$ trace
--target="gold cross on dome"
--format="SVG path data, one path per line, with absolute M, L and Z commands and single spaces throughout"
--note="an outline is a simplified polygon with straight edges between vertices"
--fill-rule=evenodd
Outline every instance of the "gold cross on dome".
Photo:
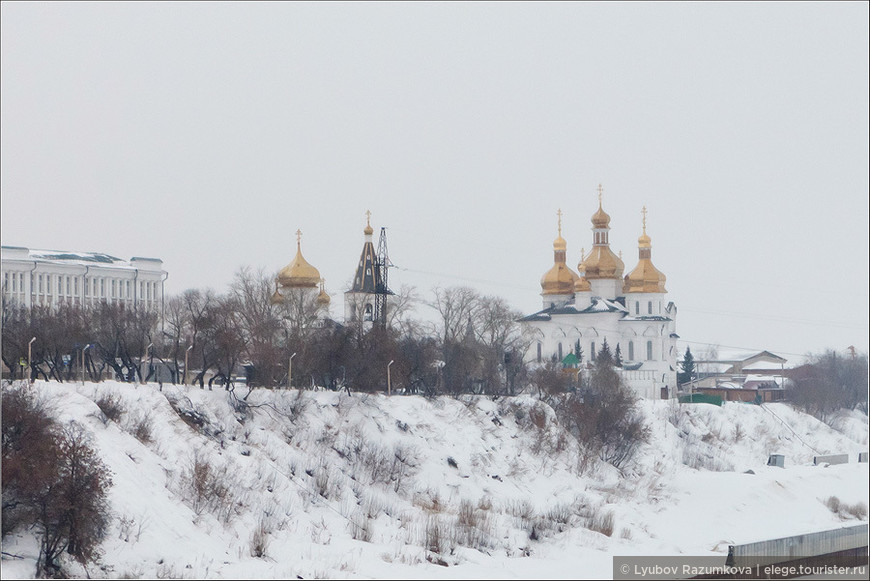
M 642 209 L 643 219 L 643 233 L 645 236 L 646 232 L 646 220 L 647 210 L 645 204 Z
M 601 183 L 600 182 L 597 188 L 599 201 L 599 205 L 601 208 L 602 202 L 603 187 Z
M 368 209 L 366 212 L 367 224 L 367 226 L 370 226 L 370 219 L 371 213 Z
M 301 241 L 301 236 L 302 234 L 301 229 L 297 229 L 296 233 L 297 241 L 297 245 L 300 245 Z
M 558 217 L 558 233 L 561 238 L 561 223 L 562 213 L 561 209 L 558 209 L 557 213 Z

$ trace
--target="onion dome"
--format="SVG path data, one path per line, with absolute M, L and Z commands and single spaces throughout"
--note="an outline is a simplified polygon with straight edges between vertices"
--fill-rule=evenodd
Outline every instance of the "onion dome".
M 621 279 L 624 271 L 624 264 L 620 257 L 613 253 L 609 246 L 608 235 L 610 216 L 602 209 L 602 187 L 599 183 L 599 208 L 592 218 L 594 241 L 593 247 L 590 253 L 582 262 L 582 267 L 578 265 L 578 270 L 584 270 L 586 280 L 601 279 Z
M 371 213 L 372 212 L 368 211 L 366 212 L 367 222 L 366 226 L 364 229 L 364 234 L 367 236 L 371 236 L 373 233 L 373 229 L 370 224 L 370 217 Z
M 561 209 L 557 213 L 559 217 L 558 224 L 558 234 L 553 244 L 554 252 L 554 264 L 552 268 L 544 274 L 541 280 L 542 294 L 547 295 L 569 295 L 573 293 L 575 283 L 580 277 L 566 265 L 566 253 L 567 243 L 561 235 Z
M 316 288 L 321 278 L 318 270 L 304 259 L 301 252 L 301 231 L 297 229 L 297 253 L 293 261 L 281 270 L 278 275 L 277 280 L 282 287 L 301 288 Z
M 280 304 L 284 301 L 284 297 L 280 294 L 277 288 L 273 294 L 270 299 L 271 304 Z
M 604 212 L 601 204 L 601 200 L 599 198 L 599 208 L 597 212 L 592 216 L 592 223 L 594 228 L 609 228 L 610 216 L 605 212 Z
M 651 262 L 651 239 L 646 233 L 646 209 L 644 205 L 643 212 L 643 234 L 638 238 L 639 260 L 638 264 L 631 273 L 625 276 L 623 289 L 625 293 L 666 293 L 665 284 L 666 276 L 657 269 Z
M 585 254 L 585 249 L 581 249 L 581 260 L 578 264 L 578 277 L 574 284 L 574 291 L 575 293 L 591 291 L 591 286 L 585 275 L 585 267 L 583 263 L 583 258 Z
M 326 293 L 324 288 L 325 280 L 321 278 L 320 281 L 320 291 L 316 299 L 316 305 L 325 307 L 329 305 L 331 300 L 330 296 Z

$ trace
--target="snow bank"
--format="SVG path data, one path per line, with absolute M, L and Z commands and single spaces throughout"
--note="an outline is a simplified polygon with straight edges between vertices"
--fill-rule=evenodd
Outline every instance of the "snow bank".
M 866 465 L 812 466 L 813 455 L 866 451 L 867 420 L 850 414 L 838 431 L 781 403 L 764 406 L 730 403 L 718 406 L 655 401 L 641 402 L 653 436 L 636 461 L 621 473 L 601 462 L 581 463 L 578 446 L 560 427 L 551 408 L 531 398 L 426 398 L 318 392 L 256 390 L 243 402 L 222 389 L 107 383 L 86 385 L 37 382 L 32 388 L 49 401 L 59 421 L 82 423 L 114 475 L 110 498 L 114 516 L 100 565 L 83 570 L 71 564 L 69 574 L 94 577 L 251 578 L 540 578 L 612 577 L 612 555 L 725 555 L 728 545 L 836 527 L 852 516 L 830 511 L 825 502 L 833 495 L 846 504 L 867 503 L 868 479 Z M 5 541 L 3 562 L 4 577 L 32 577 L 37 547 L 33 537 L 23 533 Z M 115 397 L 124 411 L 116 422 L 106 419 L 96 402 Z M 785 469 L 765 466 L 771 452 L 786 454 Z

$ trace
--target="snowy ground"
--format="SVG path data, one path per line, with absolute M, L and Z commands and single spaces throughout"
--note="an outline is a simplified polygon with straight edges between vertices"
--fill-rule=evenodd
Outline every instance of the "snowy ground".
M 69 565 L 69 574 L 82 577 L 211 578 L 611 578 L 613 555 L 726 555 L 728 545 L 827 529 L 858 523 L 847 511 L 835 515 L 824 502 L 834 495 L 844 504 L 868 503 L 868 467 L 854 460 L 868 445 L 868 417 L 853 412 L 830 421 L 836 430 L 781 403 L 763 407 L 729 402 L 722 406 L 654 401 L 641 403 L 654 436 L 636 463 L 621 472 L 597 461 L 582 463 L 576 447 L 554 420 L 552 409 L 529 397 L 461 399 L 257 390 L 248 399 L 249 408 L 234 405 L 225 390 L 112 383 L 63 384 L 38 382 L 32 388 L 45 398 L 61 421 L 83 424 L 112 472 L 113 523 L 98 566 Z M 37 544 L 31 534 L 6 539 L 2 564 L 4 578 L 33 577 Z M 108 420 L 94 402 L 109 396 L 117 397 L 124 412 L 116 422 Z M 813 467 L 813 455 L 848 452 L 850 464 Z M 769 453 L 786 454 L 785 469 L 765 466 Z M 210 469 L 198 492 L 192 474 L 197 463 Z M 144 426 L 150 427 L 150 440 L 133 435 Z M 176 409 L 203 424 L 185 423 Z

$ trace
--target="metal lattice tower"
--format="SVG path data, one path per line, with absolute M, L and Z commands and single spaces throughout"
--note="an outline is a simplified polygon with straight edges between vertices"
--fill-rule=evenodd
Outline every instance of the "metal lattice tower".
M 393 294 L 388 285 L 388 268 L 392 265 L 389 259 L 387 248 L 386 233 L 386 228 L 382 227 L 381 229 L 375 265 L 375 307 L 374 320 L 382 327 L 386 325 L 387 304 L 387 296 Z

